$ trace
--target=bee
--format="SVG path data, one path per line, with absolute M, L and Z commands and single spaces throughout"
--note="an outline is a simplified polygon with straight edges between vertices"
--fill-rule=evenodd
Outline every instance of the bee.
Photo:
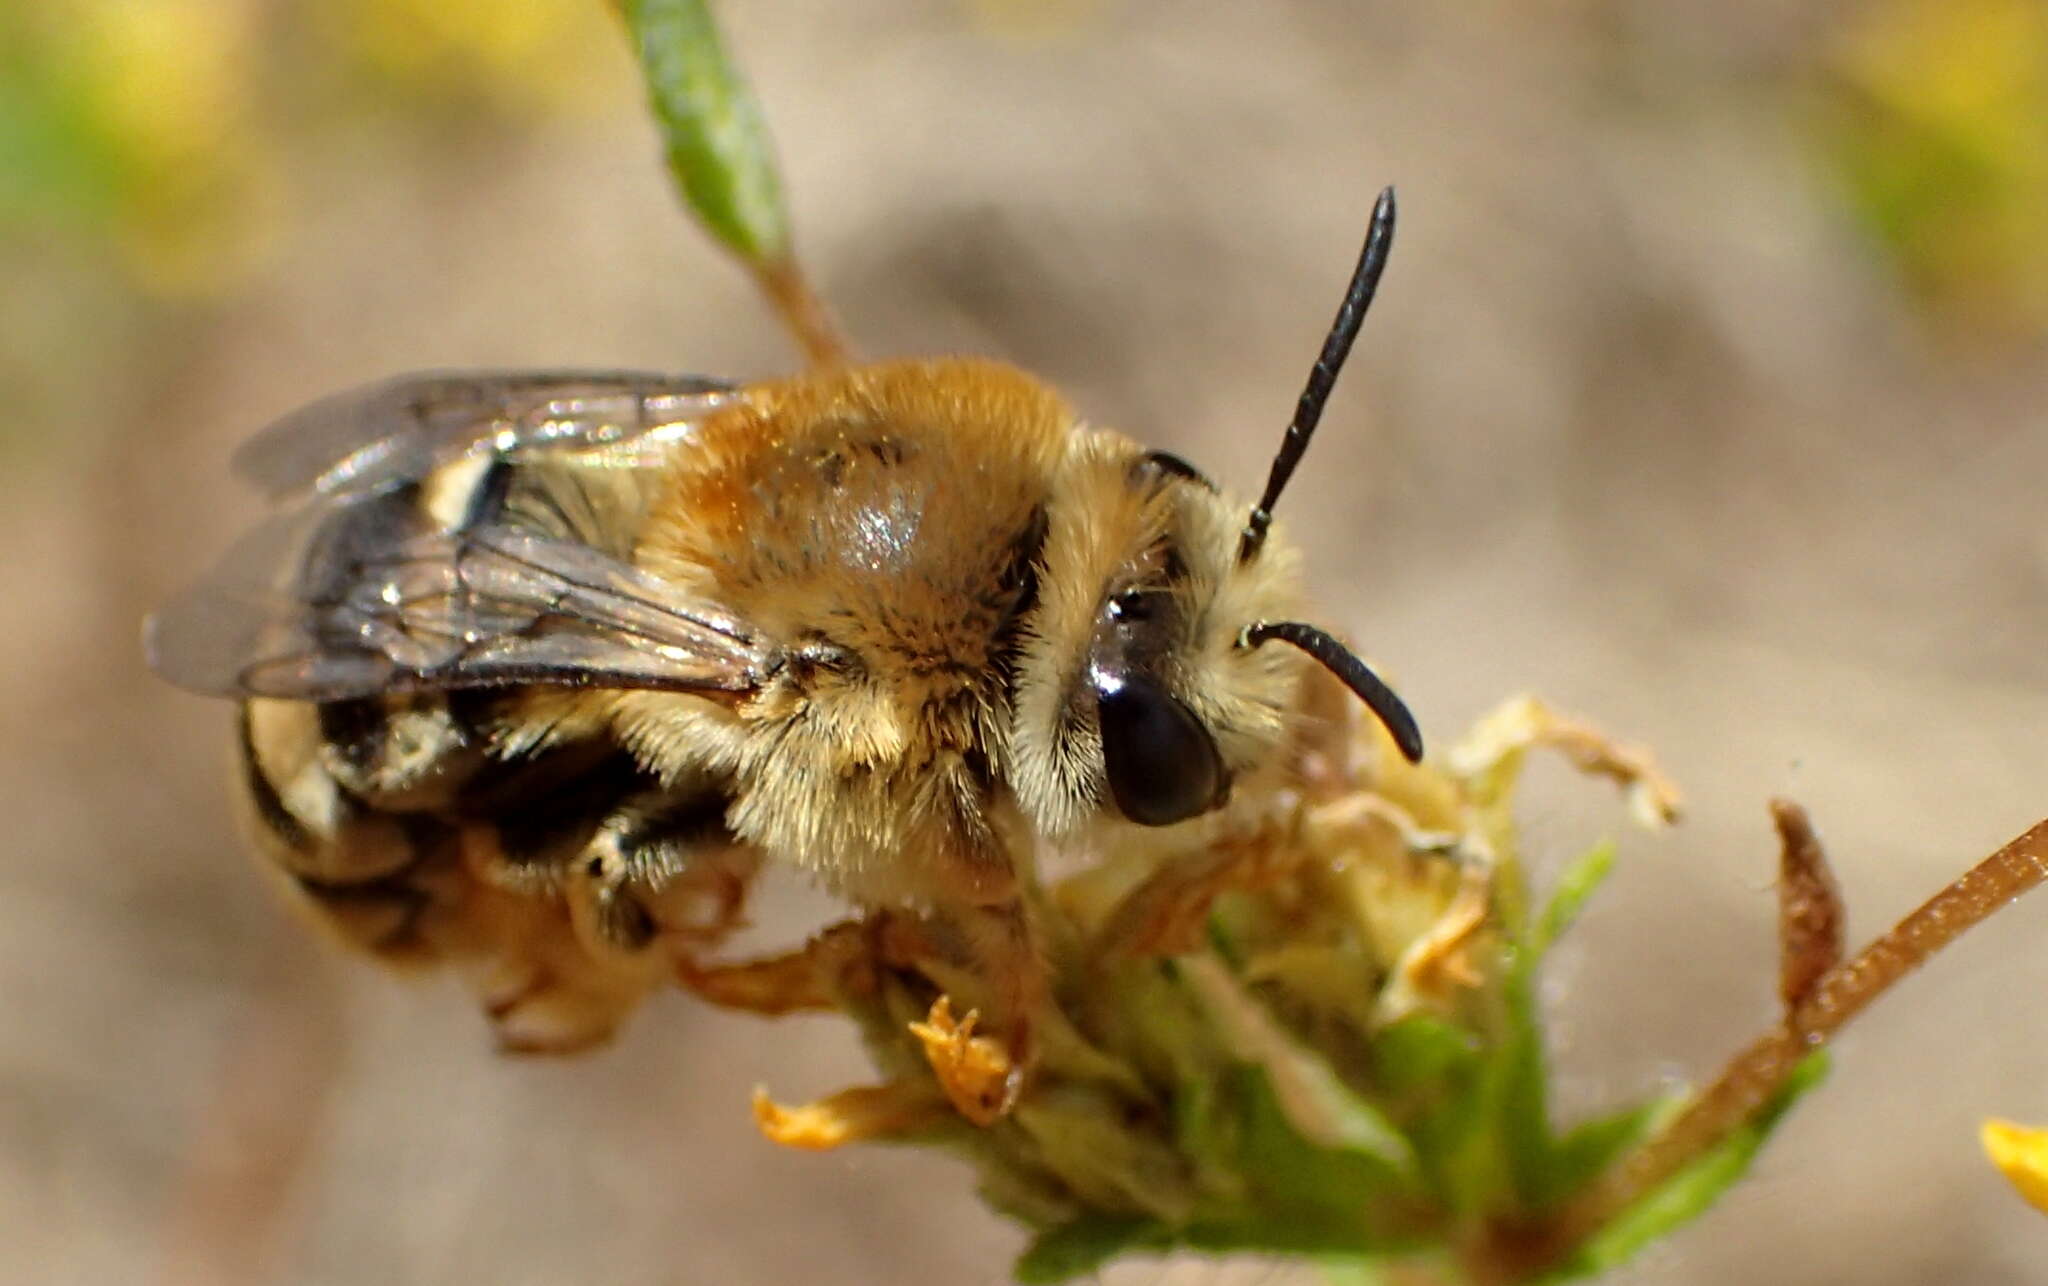
M 282 506 L 146 627 L 150 664 L 178 686 L 239 701 L 237 748 L 247 810 L 262 849 L 289 885 L 347 938 L 389 958 L 451 961 L 473 974 L 506 1046 L 565 1050 L 603 1039 L 665 970 L 657 943 L 714 928 L 699 912 L 762 862 L 794 866 L 858 906 L 917 910 L 999 981 L 991 1019 L 1022 1075 L 1045 982 L 1019 876 L 1041 854 L 1133 827 L 1198 837 L 1274 774 L 1307 665 L 1320 665 L 1365 701 L 1411 761 L 1423 747 L 1405 705 L 1329 632 L 1298 621 L 1298 554 L 1272 527 L 1273 508 L 1305 450 L 1383 272 L 1396 218 L 1392 189 L 1381 193 L 1357 267 L 1257 502 L 1242 504 L 1181 458 L 1088 423 L 1043 382 L 995 361 L 955 358 L 843 366 L 760 383 L 619 372 L 421 374 L 341 394 L 283 418 L 243 447 L 235 465 Z

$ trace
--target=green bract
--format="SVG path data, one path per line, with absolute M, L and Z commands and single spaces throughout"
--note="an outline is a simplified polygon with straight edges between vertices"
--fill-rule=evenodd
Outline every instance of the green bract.
M 789 255 L 789 226 L 769 133 L 749 86 L 727 54 L 703 0 L 622 0 L 621 6 L 638 55 L 671 172 L 693 211 L 719 241 L 747 263 L 758 266 L 782 262 Z

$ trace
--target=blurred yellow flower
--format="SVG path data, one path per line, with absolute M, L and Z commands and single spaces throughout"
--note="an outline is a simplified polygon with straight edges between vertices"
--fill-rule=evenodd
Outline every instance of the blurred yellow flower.
M 1836 159 L 1860 214 L 1895 255 L 1911 286 L 1931 302 L 1993 326 L 2048 326 L 2048 7 L 2035 0 L 1882 0 L 1852 24 L 1834 49 L 1829 131 Z
M 2026 1201 L 2048 1214 L 2048 1130 L 2025 1127 L 2003 1121 L 1989 1120 L 1981 1128 L 1981 1141 L 1989 1157 Z
M 144 285 L 163 295 L 205 294 L 233 281 L 260 259 L 274 237 L 276 208 L 269 138 L 247 127 L 252 85 L 253 5 L 229 0 L 125 0 L 78 6 L 86 39 L 85 84 L 101 120 L 127 159 L 115 232 L 117 248 Z
M 261 244 L 262 142 L 242 125 L 254 21 L 253 6 L 243 0 L 59 0 L 0 16 L 5 126 L 0 138 L 0 218 L 26 216 L 69 235 L 104 239 L 123 273 L 155 292 L 176 294 L 227 276 Z
M 609 9 L 595 0 L 314 0 L 292 7 L 255 0 L 51 0 L 46 5 L 0 8 L 0 227 L 21 218 L 104 250 L 119 274 L 147 295 L 178 298 L 212 295 L 233 287 L 272 248 L 284 226 L 283 156 L 321 112 L 346 111 L 393 96 L 447 103 L 466 120 L 483 110 L 536 116 L 633 102 L 638 93 Z M 417 127 L 417 113 L 392 116 L 399 129 Z
M 637 101 L 639 93 L 611 8 L 598 0 L 325 0 L 324 15 L 335 41 L 371 73 L 424 98 L 480 99 L 500 110 L 549 112 Z M 609 74 L 601 72 L 611 58 Z

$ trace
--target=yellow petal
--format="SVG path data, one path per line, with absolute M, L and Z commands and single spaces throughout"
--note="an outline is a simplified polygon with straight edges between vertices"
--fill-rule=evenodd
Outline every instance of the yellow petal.
M 1982 1143 L 1991 1160 L 2027 1201 L 2038 1209 L 2048 1214 L 2048 1130 L 2025 1127 L 2004 1121 L 1990 1120 L 1983 1124 L 1980 1135 Z
M 943 1090 L 962 1116 L 979 1126 L 987 1127 L 1008 1113 L 1015 1101 L 1022 1080 L 1014 1063 L 998 1041 L 973 1035 L 980 1015 L 971 1009 L 964 1018 L 954 1020 L 949 996 L 942 994 L 933 1003 L 925 1022 L 908 1024 L 909 1031 L 918 1039 Z
M 947 1108 L 926 1086 L 894 1081 L 883 1085 L 853 1087 L 813 1102 L 792 1107 L 776 1104 L 764 1088 L 756 1087 L 751 1104 L 757 1126 L 770 1141 L 794 1149 L 821 1151 L 867 1140 L 892 1138 L 942 1121 Z

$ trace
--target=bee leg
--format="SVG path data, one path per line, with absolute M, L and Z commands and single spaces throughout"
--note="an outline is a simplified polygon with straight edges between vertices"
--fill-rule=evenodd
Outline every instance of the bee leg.
M 850 993 L 877 988 L 876 967 L 920 974 L 941 988 L 923 1021 L 908 1024 L 933 1072 L 933 1079 L 914 1077 L 843 1090 L 811 1103 L 784 1107 L 757 1090 L 753 1106 L 758 1127 L 773 1143 L 821 1151 L 860 1140 L 898 1136 L 957 1114 L 980 1126 L 990 1126 L 1011 1111 L 1026 1086 L 1036 1055 L 1036 1007 L 1048 1003 L 1045 971 L 1035 952 L 1026 954 L 1035 971 L 1015 955 L 1030 939 L 1019 907 L 968 908 L 924 918 L 881 912 L 833 926 L 795 954 L 694 974 L 686 985 L 695 986 L 713 974 L 716 1003 L 737 1002 L 758 1012 L 785 1013 L 794 997 L 825 1007 L 841 1007 Z M 999 1018 L 998 1036 L 979 1035 L 980 1009 L 955 1016 L 952 993 L 981 997 Z
M 868 953 L 869 926 L 859 921 L 846 921 L 824 929 L 798 950 L 776 956 L 726 963 L 704 965 L 689 951 L 678 951 L 673 969 L 678 983 L 701 999 L 720 1007 L 769 1016 L 839 1008 L 840 998 L 849 988 L 873 986 Z
M 704 803 L 656 798 L 630 800 L 599 824 L 563 872 L 560 883 L 578 932 L 595 953 L 679 955 L 694 947 L 713 946 L 745 925 L 745 903 L 760 862 L 759 850 L 733 840 L 720 823 L 706 827 Z
M 605 1043 L 661 977 L 658 965 L 651 957 L 593 951 L 578 931 L 569 905 L 562 896 L 509 890 L 485 878 L 472 879 L 458 925 L 450 933 L 449 953 L 471 978 L 503 1051 L 524 1054 L 567 1054 Z M 474 826 L 465 832 L 465 856 L 473 866 L 494 856 L 495 836 L 488 826 Z
M 467 865 L 478 874 L 476 897 L 488 940 L 476 981 L 503 1048 L 516 1052 L 566 1053 L 608 1040 L 631 1011 L 672 973 L 671 957 L 692 942 L 715 941 L 740 924 L 745 892 L 756 861 L 751 851 L 734 846 L 670 852 L 675 837 L 648 827 L 646 806 L 631 803 L 603 819 L 569 859 L 537 869 L 532 861 L 507 861 L 500 827 L 477 822 L 465 831 Z
M 471 973 L 504 1048 L 519 1052 L 567 1052 L 605 1041 L 649 992 L 668 981 L 670 955 L 685 944 L 718 940 L 742 923 L 745 897 L 758 858 L 722 831 L 723 800 L 714 789 L 664 790 L 622 753 L 563 748 L 564 762 L 551 766 L 546 758 L 505 766 L 484 792 L 466 801 L 473 814 L 463 827 L 463 865 L 470 874 L 482 943 L 466 953 L 476 961 Z
M 561 898 L 508 887 L 490 874 L 505 866 L 493 826 L 371 808 L 312 759 L 293 760 L 272 734 L 270 758 L 257 757 L 280 720 L 311 709 L 264 702 L 245 723 L 242 743 L 251 812 L 260 848 L 326 929 L 347 944 L 399 966 L 449 965 L 467 976 L 481 995 L 505 1050 L 564 1053 L 605 1040 L 646 987 L 615 969 L 594 968 L 576 940 Z

